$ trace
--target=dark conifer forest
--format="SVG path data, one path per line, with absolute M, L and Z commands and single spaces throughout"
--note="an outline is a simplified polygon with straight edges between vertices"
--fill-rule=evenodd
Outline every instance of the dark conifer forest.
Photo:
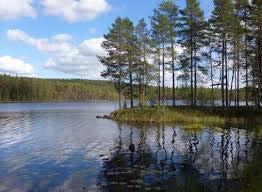
M 76 101 L 99 100 L 117 100 L 118 98 L 117 85 L 109 81 L 94 80 L 68 79 L 44 79 L 36 78 L 20 77 L 16 77 L 5 75 L 0 75 L 0 82 L 3 82 L 0 86 L 0 98 L 2 102 L 12 102 L 21 101 L 25 102 L 52 101 Z M 203 87 L 199 89 L 199 95 L 201 95 L 201 102 L 211 101 L 212 99 L 219 100 L 220 94 L 220 89 L 214 89 L 212 94 L 212 89 Z M 177 99 L 188 100 L 190 96 L 190 90 L 187 88 L 177 88 Z M 158 90 L 158 88 L 154 86 L 147 86 L 145 90 L 148 100 L 153 100 Z M 130 99 L 129 95 L 129 85 L 124 83 L 123 87 L 124 91 L 120 99 Z M 140 88 L 137 84 L 134 87 L 134 98 L 139 99 Z M 166 95 L 167 99 L 172 100 L 172 88 L 166 88 Z M 241 93 L 241 98 L 244 99 L 244 91 L 242 88 Z
M 20 101 L 24 101 L 28 102 L 33 101 L 35 102 L 40 101 L 75 101 L 98 100 L 115 100 L 117 97 L 117 93 L 115 90 L 114 86 L 111 82 L 105 81 L 82 80 L 78 79 L 65 80 L 51 79 L 28 78 L 24 77 L 13 77 L 5 75 L 0 75 L 0 83 L 1 81 L 0 90 L 0 97 L 2 102 Z

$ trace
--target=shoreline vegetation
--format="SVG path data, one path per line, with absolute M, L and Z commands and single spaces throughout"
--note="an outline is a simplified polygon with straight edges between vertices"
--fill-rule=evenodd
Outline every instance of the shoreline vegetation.
M 0 102 L 6 102 L 44 102 L 77 101 L 102 100 L 117 100 L 118 94 L 112 82 L 99 80 L 73 79 L 47 79 L 37 78 L 19 77 L 15 77 L 7 75 L 0 75 Z
M 96 101 L 117 101 L 119 96 L 117 85 L 113 82 L 109 81 L 97 80 L 75 79 L 45 79 L 39 78 L 17 77 L 6 75 L 0 75 L 0 103 L 32 103 L 55 102 L 71 102 Z M 199 102 L 204 103 L 210 102 L 213 100 L 220 100 L 220 89 L 213 89 L 213 94 L 210 88 L 201 87 L 199 90 Z M 189 100 L 188 92 L 190 92 L 189 88 L 177 88 L 176 98 L 179 100 Z M 156 100 L 155 94 L 159 89 L 155 86 L 147 86 L 147 91 L 146 100 Z M 137 85 L 134 85 L 133 92 L 135 96 L 134 99 L 140 100 L 139 94 L 141 88 Z M 166 100 L 172 100 L 172 88 L 165 87 Z M 240 100 L 245 101 L 244 93 L 244 89 L 240 89 Z M 131 99 L 127 94 L 121 93 L 121 99 Z M 128 84 L 126 84 L 126 88 L 128 89 Z
M 211 106 L 199 106 L 197 107 L 187 106 L 167 107 L 159 106 L 151 107 L 123 109 L 119 109 L 111 113 L 111 118 L 116 121 L 120 122 L 131 123 L 155 123 L 159 124 L 180 123 L 187 124 L 188 127 L 193 128 L 199 128 L 203 125 L 211 125 L 215 126 L 222 125 L 244 125 L 247 121 L 260 124 L 259 121 L 260 121 L 259 117 L 262 116 L 262 111 L 253 107 L 233 107 Z
M 74 103 L 91 102 L 105 102 L 116 101 L 114 100 L 46 100 L 42 101 L 0 101 L 0 104 L 28 104 L 32 103 L 36 104 L 40 103 L 38 104 L 49 103 Z
M 192 128 L 201 127 L 195 125 L 221 125 L 225 127 L 232 125 L 246 125 L 251 122 L 253 127 L 259 127 L 261 123 L 262 89 L 262 69 L 261 56 L 262 44 L 261 5 L 260 1 L 243 1 L 239 2 L 229 1 L 214 1 L 214 8 L 209 19 L 206 18 L 198 0 L 186 1 L 185 7 L 181 9 L 174 0 L 162 0 L 149 17 L 149 22 L 142 17 L 137 23 L 126 17 L 117 17 L 104 37 L 102 47 L 107 54 L 98 57 L 99 61 L 104 65 L 105 69 L 101 74 L 102 77 L 109 79 L 117 85 L 119 109 L 111 113 L 111 118 L 119 122 L 136 123 L 188 123 Z M 177 106 L 180 94 L 187 102 L 189 106 Z M 203 87 L 209 87 L 209 93 L 202 94 Z M 151 106 L 158 105 L 155 107 L 147 107 L 147 101 L 154 101 Z M 153 93 L 147 90 L 152 85 L 156 85 Z M 166 106 L 168 98 L 171 98 L 172 106 Z M 215 100 L 221 101 L 221 106 L 215 106 Z M 139 101 L 140 109 L 135 106 L 135 100 Z M 130 100 L 130 105 L 126 106 L 126 99 Z M 171 86 L 171 95 L 166 88 Z M 181 88 L 187 91 L 180 93 Z M 243 99 L 245 107 L 240 103 Z M 182 50 L 178 51 L 179 46 Z

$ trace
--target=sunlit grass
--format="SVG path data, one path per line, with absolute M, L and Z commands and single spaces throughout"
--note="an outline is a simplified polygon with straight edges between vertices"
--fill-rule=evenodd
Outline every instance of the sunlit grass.
M 219 114 L 216 112 L 211 112 L 211 110 L 204 111 L 203 109 L 199 109 L 195 108 L 192 109 L 188 108 L 181 108 L 177 107 L 173 108 L 169 107 L 147 107 L 145 108 L 123 109 L 114 111 L 111 115 L 112 119 L 122 122 L 129 122 L 152 123 L 182 123 L 186 125 L 185 127 L 198 129 L 204 125 L 225 125 L 226 123 L 235 124 L 242 124 L 245 122 L 245 118 L 225 115 L 223 113 Z

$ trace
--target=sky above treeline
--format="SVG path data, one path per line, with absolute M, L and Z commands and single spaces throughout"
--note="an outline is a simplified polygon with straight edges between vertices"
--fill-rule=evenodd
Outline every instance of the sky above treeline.
M 154 7 L 155 9 L 161 1 L 159 0 L 0 0 L 0 73 L 13 75 L 46 78 L 72 78 L 101 79 L 100 72 L 104 69 L 97 59 L 95 55 L 103 55 L 104 51 L 100 45 L 103 40 L 103 36 L 117 17 L 129 17 L 135 24 L 142 18 L 148 19 L 148 17 L 152 15 Z M 210 17 L 213 7 L 213 0 L 200 0 L 201 8 L 204 10 L 206 18 Z M 185 0 L 175 0 L 180 9 L 185 6 Z

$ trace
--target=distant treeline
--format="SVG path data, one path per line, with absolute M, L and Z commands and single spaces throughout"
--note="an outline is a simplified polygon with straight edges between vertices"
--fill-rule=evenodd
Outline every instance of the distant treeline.
M 112 83 L 107 81 L 80 80 L 78 79 L 68 80 L 46 79 L 33 78 L 19 77 L 13 77 L 5 75 L 0 75 L 0 99 L 2 102 L 17 101 L 70 101 L 93 100 L 113 100 L 118 98 L 118 95 Z
M 118 100 L 118 95 L 117 88 L 113 83 L 108 81 L 92 80 L 88 80 L 74 79 L 70 80 L 62 79 L 42 79 L 36 78 L 18 77 L 14 77 L 6 75 L 0 75 L 0 99 L 2 102 L 23 101 L 27 101 L 31 102 L 38 101 L 74 101 L 97 100 Z M 215 89 L 213 95 L 211 89 L 207 88 L 199 88 L 199 100 L 207 101 L 220 98 L 220 93 L 219 89 Z M 188 100 L 190 97 L 190 88 L 177 88 L 177 99 L 183 99 Z M 154 96 L 158 91 L 157 87 L 152 86 L 148 86 L 145 91 L 147 92 L 147 100 L 151 100 L 155 98 Z M 166 88 L 166 99 L 172 99 L 172 88 Z M 139 86 L 135 86 L 134 91 L 135 100 L 139 98 Z M 124 94 L 125 94 L 127 99 L 129 99 L 129 90 L 127 84 Z M 244 90 L 242 90 L 241 98 L 244 99 Z

